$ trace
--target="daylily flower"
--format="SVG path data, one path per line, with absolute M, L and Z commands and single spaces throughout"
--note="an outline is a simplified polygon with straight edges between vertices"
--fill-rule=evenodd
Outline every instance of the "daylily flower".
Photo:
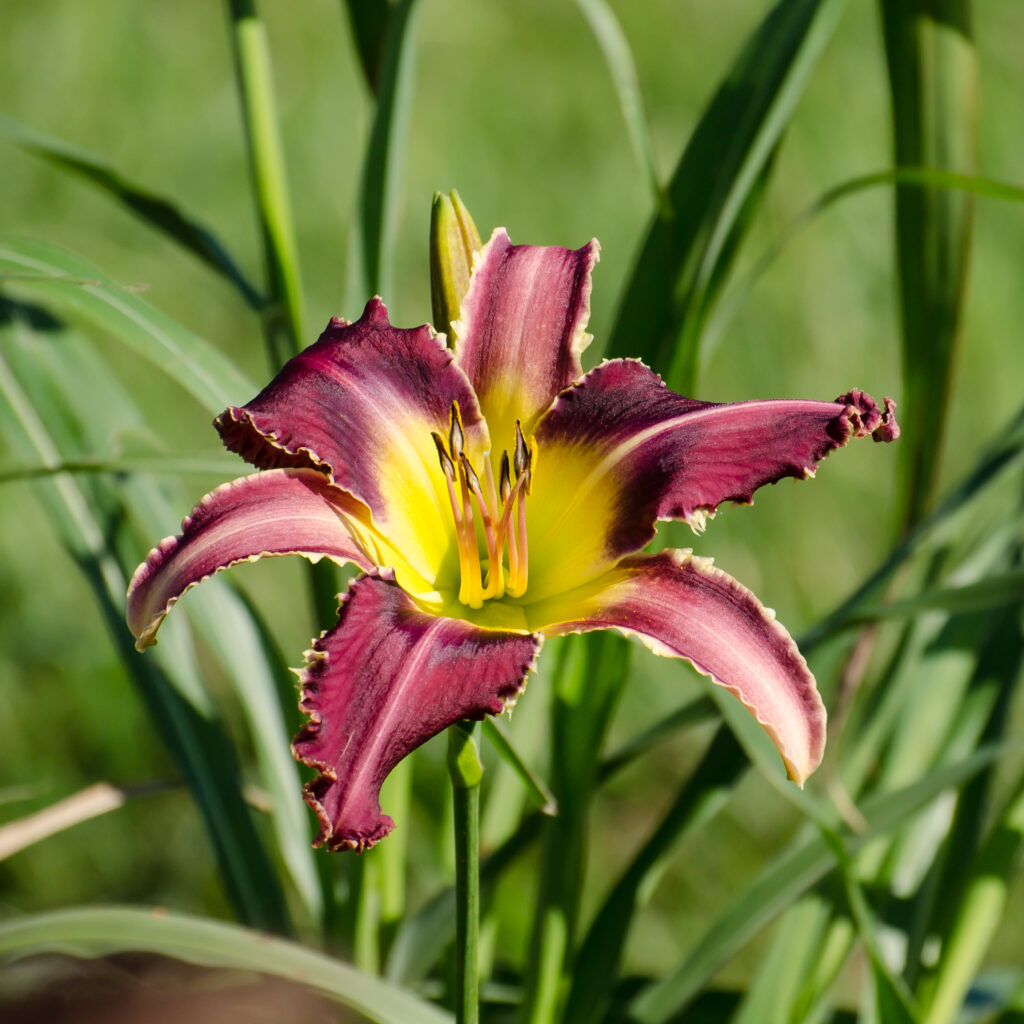
M 292 746 L 297 758 L 320 772 L 304 791 L 321 824 L 317 845 L 363 850 L 394 827 L 377 802 L 380 786 L 392 768 L 413 749 L 458 720 L 499 714 L 519 696 L 546 637 L 609 627 L 639 638 L 657 654 L 681 658 L 737 696 L 774 740 L 791 778 L 801 785 L 822 758 L 826 713 L 805 661 L 788 633 L 745 587 L 688 549 L 643 554 L 659 520 L 684 519 L 697 531 L 724 501 L 749 503 L 756 488 L 784 477 L 807 478 L 819 460 L 854 436 L 889 441 L 898 435 L 891 399 L 881 408 L 864 392 L 852 391 L 831 402 L 788 400 L 714 404 L 678 396 L 641 362 L 615 359 L 582 374 L 596 241 L 578 250 L 514 245 L 500 228 L 477 256 L 449 347 L 428 325 L 409 330 L 391 326 L 383 303 L 374 297 L 354 324 L 334 318 L 316 343 L 291 360 L 262 392 L 246 405 L 229 408 L 214 422 L 225 444 L 261 470 L 213 490 L 183 522 L 181 535 L 163 541 L 137 570 L 128 593 L 128 620 L 140 650 L 152 643 L 163 617 L 187 589 L 223 568 L 269 555 L 296 554 L 353 563 L 363 571 L 340 599 L 339 622 L 314 641 L 301 674 L 301 707 L 310 719 Z

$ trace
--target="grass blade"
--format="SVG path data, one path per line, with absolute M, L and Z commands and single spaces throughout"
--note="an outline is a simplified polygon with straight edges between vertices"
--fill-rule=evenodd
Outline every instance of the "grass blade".
M 82 179 L 91 182 L 149 225 L 175 241 L 234 285 L 249 306 L 257 311 L 263 307 L 264 299 L 248 280 L 226 249 L 210 231 L 192 218 L 182 213 L 175 204 L 128 180 L 101 158 L 22 124 L 0 112 L 0 133 L 27 150 Z
M 81 957 L 98 957 L 127 952 L 146 951 L 205 966 L 256 971 L 309 986 L 380 1024 L 452 1024 L 450 1015 L 390 983 L 368 976 L 341 962 L 306 947 L 231 924 L 159 910 L 115 907 L 83 907 L 12 918 L 0 923 L 0 957 L 8 962 L 43 953 L 61 953 Z
M 396 224 L 396 199 L 401 173 L 414 73 L 414 37 L 418 0 L 399 0 L 394 4 L 389 17 L 377 90 L 377 105 L 364 162 L 359 198 L 358 240 L 355 249 L 355 265 L 350 273 L 347 291 L 354 304 L 361 305 L 368 295 L 390 295 L 391 252 Z
M 667 198 L 660 183 L 655 166 L 650 138 L 636 67 L 629 44 L 614 12 L 605 0 L 575 0 L 601 48 L 617 94 L 629 137 L 638 165 L 648 179 L 656 209 L 667 210 Z
M 955 369 L 957 343 L 969 261 L 973 206 L 968 196 L 950 191 L 899 187 L 896 194 L 896 245 L 903 333 L 904 404 L 902 413 L 903 525 L 908 528 L 922 516 L 933 496 Z M 881 10 L 893 113 L 895 163 L 899 166 L 922 166 L 969 174 L 975 170 L 977 154 L 977 60 L 973 42 L 969 0 L 883 0 Z
M 737 240 L 733 230 L 744 212 L 749 219 L 748 197 L 763 184 L 762 174 L 784 132 L 810 72 L 831 35 L 841 9 L 841 0 L 784 0 L 775 6 L 747 43 L 696 127 L 668 186 L 669 213 L 656 215 L 623 297 L 609 343 L 609 355 L 638 355 L 664 375 L 670 387 L 692 394 L 697 368 L 700 324 L 708 312 L 704 296 L 712 280 L 722 281 L 721 259 L 736 250 Z M 649 340 L 637 351 L 638 336 Z
M 46 298 L 63 312 L 76 313 L 94 326 L 125 344 L 176 381 L 209 411 L 219 413 L 228 405 L 254 395 L 258 389 L 228 360 L 204 340 L 145 302 L 131 291 L 116 284 L 89 262 L 49 244 L 0 235 L 0 286 L 17 274 L 17 290 Z
M 542 814 L 553 816 L 558 814 L 558 802 L 546 784 L 526 762 L 516 749 L 502 728 L 494 719 L 486 718 L 483 723 L 483 732 L 503 761 L 510 766 L 523 785 L 531 800 Z
M 356 50 L 368 85 L 372 93 L 378 93 L 381 66 L 390 15 L 394 5 L 393 0 L 345 0 L 353 35 Z
M 270 54 L 265 25 L 258 17 L 254 0 L 228 0 L 233 32 L 233 41 L 238 87 L 244 114 L 251 168 L 263 241 L 271 301 L 277 305 L 276 316 L 268 321 L 269 354 L 278 366 L 301 347 L 305 337 L 303 327 L 303 290 L 275 100 Z M 277 339 L 282 330 L 287 337 L 287 345 L 279 345 Z

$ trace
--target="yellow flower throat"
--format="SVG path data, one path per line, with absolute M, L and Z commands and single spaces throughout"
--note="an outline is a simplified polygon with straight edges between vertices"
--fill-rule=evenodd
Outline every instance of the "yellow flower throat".
M 504 596 L 519 597 L 525 592 L 528 580 L 528 557 L 526 498 L 530 492 L 537 449 L 533 440 L 527 444 L 517 420 L 514 451 L 511 463 L 507 451 L 502 452 L 499 483 L 496 490 L 490 452 L 483 454 L 483 482 L 464 451 L 465 439 L 458 402 L 452 402 L 448 443 L 436 432 L 432 433 L 447 486 L 458 546 L 461 579 L 458 600 L 473 609 L 480 609 L 486 600 Z M 482 564 L 478 536 L 478 525 L 486 547 L 486 567 Z M 507 580 L 503 554 L 508 551 Z

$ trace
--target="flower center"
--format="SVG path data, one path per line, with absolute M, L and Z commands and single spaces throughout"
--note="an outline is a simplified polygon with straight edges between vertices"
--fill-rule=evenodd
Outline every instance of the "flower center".
M 534 443 L 527 444 L 517 420 L 514 451 L 511 463 L 507 451 L 502 452 L 499 483 L 496 490 L 490 452 L 483 454 L 483 483 L 464 451 L 464 434 L 458 402 L 452 402 L 448 443 L 436 432 L 432 433 L 447 486 L 457 539 L 461 578 L 458 600 L 473 609 L 481 608 L 484 601 L 504 596 L 519 597 L 526 591 L 528 577 L 528 554 L 526 512 L 526 498 L 530 492 L 536 451 Z M 482 536 L 486 554 L 486 579 L 478 537 Z M 503 561 L 506 549 L 508 553 L 507 579 Z

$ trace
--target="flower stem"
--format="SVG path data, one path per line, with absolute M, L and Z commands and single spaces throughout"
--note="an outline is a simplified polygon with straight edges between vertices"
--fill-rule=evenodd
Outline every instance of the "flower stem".
M 456 926 L 455 1003 L 457 1024 L 479 1024 L 478 969 L 479 909 L 479 806 L 480 784 L 483 772 L 474 738 L 476 722 L 459 722 L 449 728 L 448 767 L 452 782 L 454 803 L 454 837 L 456 872 Z

